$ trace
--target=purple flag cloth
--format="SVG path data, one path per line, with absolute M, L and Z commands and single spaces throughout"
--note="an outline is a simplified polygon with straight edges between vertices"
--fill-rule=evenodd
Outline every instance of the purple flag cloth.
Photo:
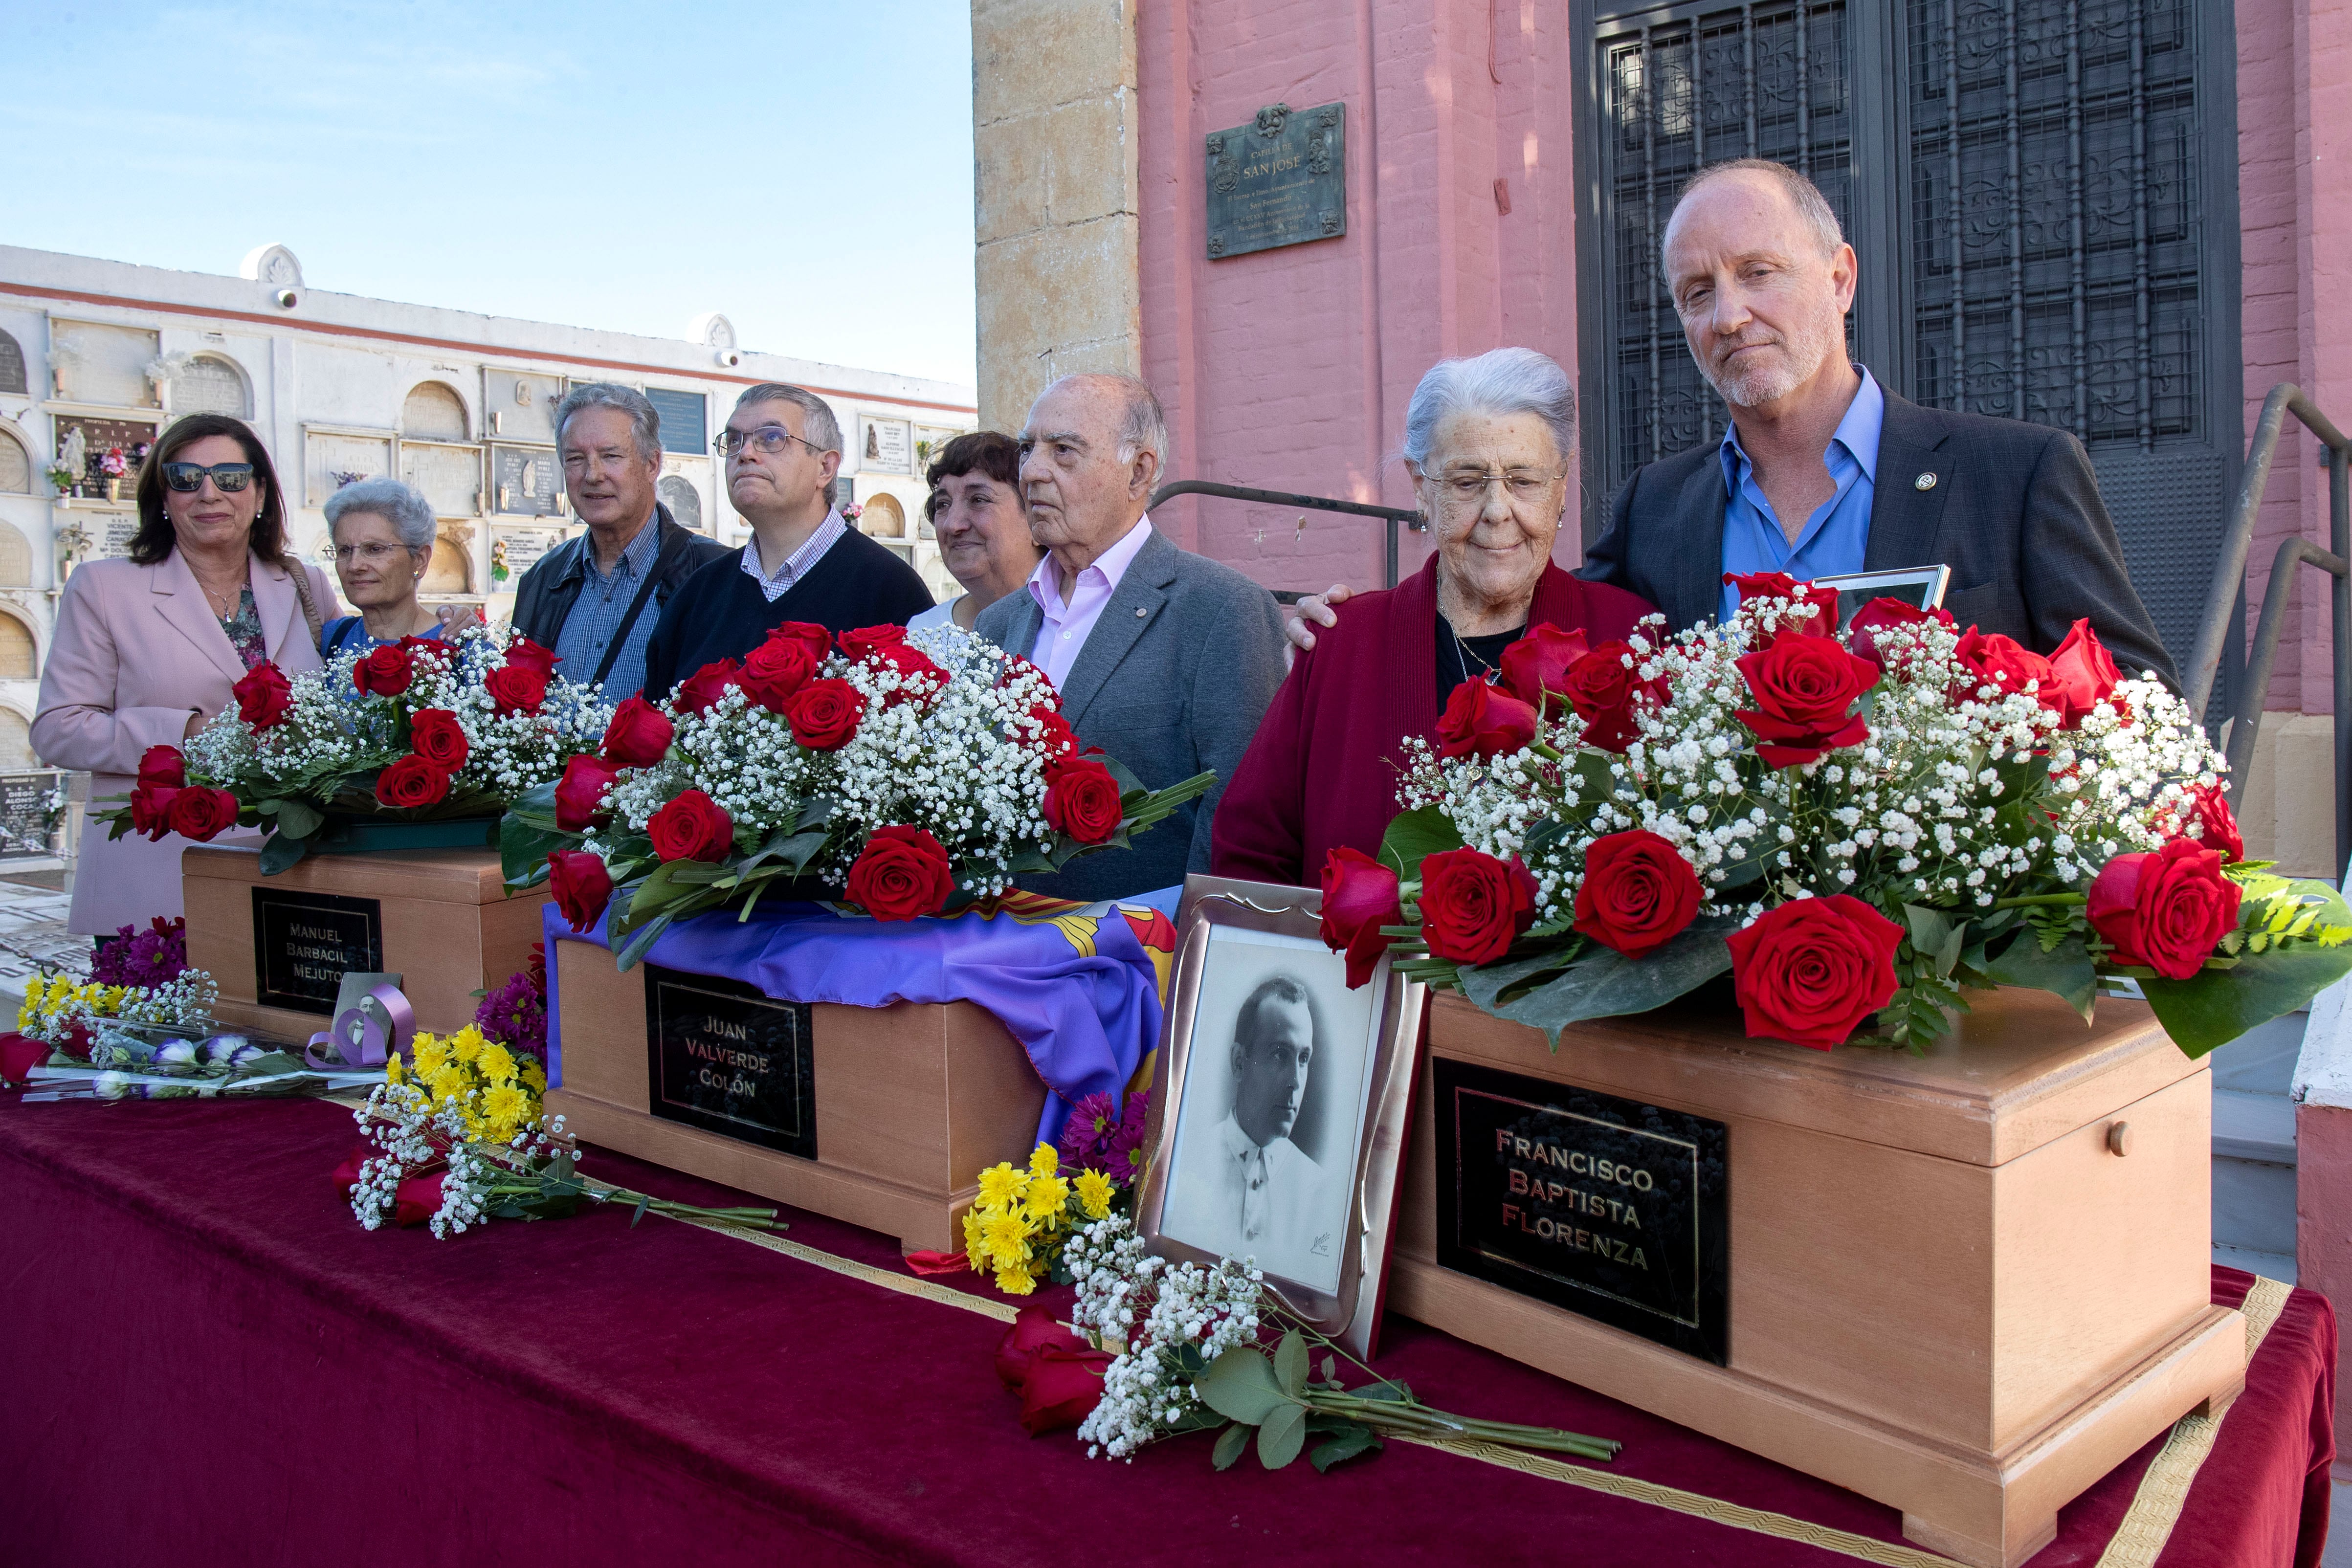
M 676 923 L 654 942 L 646 958 L 666 967 L 741 981 L 779 1000 L 879 1008 L 897 1002 L 973 1002 L 995 1017 L 1022 1046 L 1048 1090 L 1036 1137 L 1055 1144 L 1075 1103 L 1095 1092 L 1120 1100 L 1157 1047 L 1161 1029 L 1163 989 L 1173 954 L 1175 889 L 1110 903 L 1080 905 L 1014 895 L 1014 908 L 887 924 L 817 904 L 788 904 L 745 923 L 721 911 Z M 550 972 L 547 1041 L 549 1082 L 562 1083 L 560 961 L 611 962 L 607 952 L 558 957 L 565 944 L 610 947 L 603 926 L 575 934 L 552 902 L 544 906 L 543 929 Z

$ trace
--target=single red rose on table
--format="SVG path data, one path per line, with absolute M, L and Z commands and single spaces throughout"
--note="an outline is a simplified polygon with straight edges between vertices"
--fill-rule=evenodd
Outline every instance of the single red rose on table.
M 1045 771 L 1046 791 L 1042 807 L 1047 824 L 1084 844 L 1098 844 L 1114 836 L 1123 818 L 1120 789 L 1114 776 L 1102 764 L 1081 758 L 1068 758 L 1051 764 Z
M 2174 838 L 2154 852 L 2127 853 L 2112 858 L 2095 879 L 2087 896 L 2086 916 L 2093 928 L 2114 950 L 2110 957 L 2117 964 L 2149 968 L 2167 979 L 2184 980 L 2197 974 L 2223 936 L 2237 926 L 2242 891 L 2222 873 L 2222 853 L 2188 838 Z
M 797 640 L 772 638 L 760 644 L 744 656 L 737 681 L 753 704 L 780 714 L 788 699 L 814 677 L 822 655 L 812 656 L 803 643 Z
M 1850 653 L 1832 639 L 1801 636 L 1777 639 L 1770 647 L 1736 660 L 1756 706 L 1737 715 L 1758 737 L 1757 755 L 1772 768 L 1784 768 L 1816 761 L 1830 749 L 1859 744 L 1869 733 L 1866 719 L 1849 712 L 1856 700 L 1876 684 L 1881 673 L 1876 665 Z
M 171 831 L 196 841 L 206 841 L 235 825 L 239 809 L 235 796 L 226 791 L 213 789 L 193 788 L 178 789 L 171 802 L 168 815 Z
M 1538 727 L 1538 712 L 1532 706 L 1481 679 L 1472 678 L 1455 685 L 1438 721 L 1439 755 L 1447 758 L 1467 756 L 1487 758 L 1517 752 L 1534 740 Z
M 170 813 L 181 789 L 163 785 L 135 785 L 129 797 L 129 810 L 132 831 L 158 842 L 171 831 Z
M 817 751 L 838 750 L 855 737 L 865 713 L 866 698 L 845 680 L 833 678 L 814 681 L 789 698 L 784 715 L 796 743 Z
M 396 809 L 415 809 L 437 803 L 447 796 L 451 775 L 425 758 L 413 753 L 400 758 L 379 774 L 374 791 L 381 804 Z
M 505 651 L 504 656 L 506 666 L 536 670 L 541 676 L 551 676 L 554 665 L 560 658 L 551 649 L 532 642 L 529 637 L 518 635 Z
M 1321 936 L 1329 948 L 1346 953 L 1347 985 L 1352 989 L 1367 984 L 1392 940 L 1381 927 L 1403 924 L 1399 875 L 1394 870 L 1352 848 L 1342 846 L 1329 851 L 1321 872 Z
M 848 898 L 878 921 L 901 921 L 938 913 L 953 891 L 952 867 L 945 850 L 929 831 L 903 824 L 877 829 L 847 874 L 845 892 Z
M 1576 898 L 1574 929 L 1630 958 L 1641 958 L 1680 934 L 1695 919 L 1701 899 L 1701 888 L 1694 869 L 1667 839 L 1646 830 L 1633 830 L 1598 837 L 1587 850 L 1584 877 Z
M 1848 627 L 1852 652 L 1883 667 L 1886 663 L 1876 644 L 1876 632 L 1883 629 L 1907 627 L 1932 622 L 1957 629 L 1949 612 L 1939 608 L 1930 611 L 1899 599 L 1881 596 L 1871 601 L 1855 613 Z
M 1422 863 L 1423 886 L 1419 904 L 1423 933 L 1432 956 L 1459 963 L 1482 964 L 1500 957 L 1533 922 L 1537 884 L 1517 858 L 1505 862 L 1471 847 L 1428 855 Z
M 603 738 L 602 755 L 617 767 L 644 768 L 658 764 L 666 755 L 675 737 L 675 726 L 669 717 L 640 695 L 633 695 L 618 704 Z
M 398 644 L 388 644 L 375 648 L 353 664 L 352 677 L 356 688 L 360 693 L 390 696 L 404 694 L 413 683 L 415 676 L 415 659 L 409 650 Z
M 728 690 L 739 685 L 740 666 L 735 660 L 729 658 L 705 664 L 678 685 L 673 702 L 674 708 L 681 712 L 706 714 L 720 700 Z
M 614 888 L 604 861 L 594 853 L 584 851 L 557 851 L 549 855 L 551 895 L 573 931 L 582 933 L 591 928 L 603 915 Z
M 0 1082 L 20 1085 L 28 1082 L 30 1070 L 47 1061 L 52 1049 L 48 1043 L 13 1031 L 0 1035 Z
M 140 785 L 181 788 L 186 785 L 184 756 L 175 747 L 168 745 L 155 745 L 142 752 L 135 782 Z
M 391 1223 L 397 1228 L 409 1228 L 426 1223 L 442 1205 L 445 1171 L 436 1171 L 429 1175 L 406 1176 L 396 1185 Z M 379 1153 L 373 1145 L 362 1142 L 335 1170 L 331 1176 L 338 1197 L 348 1203 L 358 1182 L 361 1164 Z
M 493 700 L 496 713 L 502 716 L 516 714 L 533 715 L 541 712 L 550 678 L 545 672 L 530 666 L 509 664 L 487 673 L 484 678 L 484 688 Z
M 572 757 L 553 793 L 557 827 L 564 832 L 584 832 L 606 814 L 603 805 L 604 797 L 618 778 L 619 768 L 604 758 L 587 754 Z
M 2044 707 L 2063 713 L 2063 700 L 2053 688 L 2050 662 L 2003 634 L 1984 632 L 1972 626 L 1960 637 L 1954 657 L 1970 677 L 1957 697 L 1972 701 L 1983 686 L 1992 686 L 2004 695 L 2024 693 L 2029 684 L 2036 684 L 2037 699 Z
M 646 831 L 659 858 L 664 861 L 690 860 L 722 862 L 733 847 L 733 824 L 729 814 L 699 789 L 688 789 L 671 800 L 651 816 Z
M 2048 661 L 2050 674 L 2044 686 L 2045 705 L 2060 714 L 2063 727 L 2075 728 L 2102 702 L 2112 698 L 2121 676 L 2114 659 L 2098 640 L 2087 619 L 2077 619 Z M 2046 699 L 2055 696 L 2055 705 Z
M 1894 961 L 1905 930 L 1863 900 L 1843 894 L 1790 901 L 1772 909 L 1727 938 L 1732 953 L 1735 997 L 1743 1010 L 1748 1036 L 1773 1038 L 1825 1050 L 1845 1041 L 1860 1025 L 1891 1000 L 1897 988 Z
M 1811 615 L 1771 613 L 1769 620 L 1760 606 L 1748 613 L 1756 627 L 1750 640 L 1751 650 L 1759 651 L 1773 645 L 1784 632 L 1822 638 L 1832 637 L 1838 626 L 1838 597 L 1835 590 L 1796 580 L 1789 573 L 1777 571 L 1748 574 L 1724 573 L 1723 582 L 1735 587 L 1743 609 L 1752 601 L 1788 600 L 1792 609 L 1810 605 Z
M 274 663 L 266 662 L 251 669 L 232 686 L 232 693 L 238 705 L 240 719 L 256 730 L 266 730 L 278 727 L 292 706 L 291 684 Z
M 469 743 L 455 713 L 441 709 L 420 709 L 410 715 L 411 750 L 452 774 L 463 767 L 469 755 Z
M 2199 831 L 2199 841 L 2207 848 L 2221 853 L 2225 862 L 2233 862 L 2244 860 L 2243 838 L 2225 795 L 2220 787 L 2201 784 L 2191 787 L 2189 800 L 2179 814 L 2182 830 L 2194 825 Z
M 995 1354 L 996 1371 L 1007 1388 L 1023 1396 L 1022 1424 L 1033 1436 L 1079 1426 L 1100 1400 L 1104 1372 L 1112 1358 L 1108 1353 L 1093 1350 L 1084 1339 L 1055 1321 L 1052 1313 L 1042 1307 L 1024 1307 L 1000 1342 Z
M 1643 707 L 1664 702 L 1669 691 L 1663 678 L 1642 679 L 1634 667 L 1638 663 L 1626 642 L 1617 640 L 1601 644 L 1572 664 L 1566 674 L 1567 696 L 1585 725 L 1582 744 L 1621 755 L 1639 734 L 1637 713 Z
M 1505 650 L 1498 667 L 1502 685 L 1520 700 L 1541 710 L 1546 693 L 1564 702 L 1568 696 L 1567 670 L 1590 652 L 1588 641 L 1582 630 L 1563 631 L 1546 622 L 1529 627 L 1526 634 Z

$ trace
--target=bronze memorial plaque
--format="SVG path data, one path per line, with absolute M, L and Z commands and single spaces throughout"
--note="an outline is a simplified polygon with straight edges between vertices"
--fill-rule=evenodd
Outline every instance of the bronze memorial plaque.
M 377 900 L 255 886 L 251 891 L 255 930 L 256 1001 L 261 1005 L 331 1017 L 345 971 L 377 972 L 383 970 L 382 907 Z
M 650 1109 L 656 1116 L 810 1159 L 816 1159 L 810 1005 L 772 999 L 747 983 L 645 965 Z
M 1206 139 L 1206 255 L 1214 260 L 1308 241 L 1340 237 L 1346 231 L 1344 135 L 1345 104 L 1335 102 L 1297 111 L 1279 102 L 1259 110 L 1254 124 L 1209 133 Z
M 1433 1061 L 1437 1098 L 1439 1263 L 1721 1364 L 1727 1361 L 1727 1132 L 1725 1124 L 1608 1095 L 1439 1057 Z

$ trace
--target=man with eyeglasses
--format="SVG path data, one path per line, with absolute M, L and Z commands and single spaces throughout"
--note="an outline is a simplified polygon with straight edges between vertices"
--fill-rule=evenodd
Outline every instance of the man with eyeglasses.
M 843 457 L 838 421 L 822 397 L 796 386 L 767 382 L 746 390 L 713 445 L 725 461 L 730 503 L 751 527 L 752 537 L 740 554 L 730 552 L 696 571 L 666 613 L 648 653 L 646 689 L 658 696 L 707 664 L 744 655 L 783 622 L 811 622 L 835 632 L 885 623 L 901 624 L 932 605 L 930 595 L 910 563 L 848 525 L 832 503 L 833 485 Z
M 558 673 L 575 682 L 601 681 L 607 700 L 616 703 L 644 688 L 648 648 L 669 601 L 698 568 L 732 554 L 726 548 L 679 525 L 656 495 L 663 461 L 658 413 L 642 393 L 616 383 L 593 383 L 573 388 L 558 406 L 555 422 L 560 460 L 572 508 L 587 530 L 546 554 L 521 578 L 513 621 L 516 630 L 558 653 Z

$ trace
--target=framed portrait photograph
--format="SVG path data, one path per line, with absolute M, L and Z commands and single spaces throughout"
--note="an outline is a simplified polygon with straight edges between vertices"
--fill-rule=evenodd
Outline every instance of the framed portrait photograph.
M 1832 588 L 1838 592 L 1839 622 L 1842 629 L 1873 600 L 1883 597 L 1899 600 L 1924 610 L 1939 608 L 1948 588 L 1951 570 L 1946 564 L 1909 569 L 1825 576 L 1813 580 L 1814 585 Z
M 1348 988 L 1345 957 L 1323 945 L 1318 891 L 1195 875 L 1189 878 L 1178 916 L 1179 946 L 1155 1077 L 1153 1151 L 1138 1197 L 1138 1230 L 1160 1255 L 1209 1263 L 1222 1257 L 1254 1260 L 1286 1308 L 1361 1357 L 1373 1354 L 1402 1156 L 1424 987 L 1393 974 L 1385 957 L 1366 987 Z

